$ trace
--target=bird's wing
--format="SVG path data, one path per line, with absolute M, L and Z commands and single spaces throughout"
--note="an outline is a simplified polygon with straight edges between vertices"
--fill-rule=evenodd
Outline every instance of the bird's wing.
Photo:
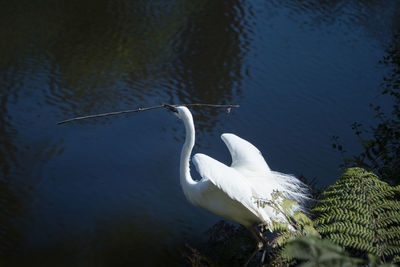
M 268 219 L 263 210 L 257 207 L 256 202 L 259 197 L 257 193 L 241 174 L 234 169 L 204 154 L 197 154 L 193 156 L 192 161 L 201 176 L 205 181 L 209 180 L 210 181 L 232 199 L 241 203 L 254 214 L 262 220 L 267 221 Z
M 270 171 L 269 167 L 261 153 L 256 147 L 249 142 L 233 134 L 229 133 L 225 133 L 221 135 L 221 138 L 226 145 L 230 153 L 232 158 L 232 162 L 231 167 L 235 169 L 240 172 L 247 172 L 247 171 L 255 173 L 266 173 Z
M 262 198 L 267 199 L 271 198 L 271 193 L 275 190 L 282 192 L 287 197 L 295 200 L 300 203 L 306 201 L 308 198 L 308 190 L 306 186 L 294 176 L 274 171 L 271 171 L 260 151 L 253 145 L 247 141 L 233 134 L 227 133 L 223 133 L 221 138 L 227 146 L 230 152 L 232 159 L 231 167 L 242 174 L 250 185 L 256 190 L 258 195 Z

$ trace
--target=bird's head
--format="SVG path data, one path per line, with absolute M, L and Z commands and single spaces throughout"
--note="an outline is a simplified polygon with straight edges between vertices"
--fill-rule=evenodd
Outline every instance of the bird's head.
M 178 118 L 182 119 L 189 116 L 191 114 L 188 108 L 184 106 L 174 106 L 166 104 L 162 105 L 168 110 L 174 113 Z

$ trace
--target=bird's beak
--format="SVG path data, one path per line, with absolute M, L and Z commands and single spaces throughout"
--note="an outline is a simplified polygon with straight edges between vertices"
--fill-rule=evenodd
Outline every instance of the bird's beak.
M 163 104 L 163 105 L 166 109 L 175 113 L 178 113 L 178 110 L 173 106 L 167 104 Z

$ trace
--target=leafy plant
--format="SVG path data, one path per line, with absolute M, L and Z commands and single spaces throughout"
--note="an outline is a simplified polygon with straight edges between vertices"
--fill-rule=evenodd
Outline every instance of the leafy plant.
M 372 254 L 377 256 L 384 262 L 392 259 L 397 261 L 396 255 L 400 255 L 400 202 L 395 199 L 400 191 L 400 186 L 394 187 L 378 179 L 376 175 L 361 168 L 349 168 L 337 181 L 335 184 L 327 188 L 321 195 L 322 198 L 313 210 L 316 215 L 314 222 L 318 231 L 323 236 L 348 249 L 356 255 L 367 258 L 368 254 Z
M 283 255 L 287 258 L 296 259 L 300 262 L 297 266 L 303 267 L 314 266 L 324 266 L 328 267 L 335 266 L 354 266 L 362 261 L 361 260 L 349 257 L 346 253 L 343 248 L 335 244 L 328 240 L 319 238 L 314 236 L 300 236 L 300 237 L 290 240 L 286 245 L 282 252 Z
M 301 210 L 296 207 L 299 204 L 295 201 L 287 198 L 279 191 L 274 191 L 271 195 L 271 200 L 263 200 L 261 199 L 257 200 L 257 204 L 264 207 L 267 205 L 273 208 L 275 215 L 275 219 L 271 219 L 270 223 L 264 226 L 264 229 L 273 232 L 271 240 L 267 243 L 270 247 L 270 254 L 269 258 L 271 259 L 270 265 L 275 266 L 292 265 L 296 263 L 290 258 L 286 257 L 282 252 L 282 250 L 288 242 L 299 237 L 306 236 L 312 236 L 318 238 L 320 237 L 319 233 L 314 228 L 312 220 Z
M 312 235 L 319 236 L 318 232 L 315 229 L 312 221 L 306 214 L 296 207 L 299 204 L 295 201 L 287 198 L 279 191 L 274 191 L 271 195 L 271 200 L 259 200 L 258 204 L 263 206 L 267 205 L 273 208 L 276 217 L 271 219 L 271 223 L 267 224 L 265 228 L 272 232 L 278 233 L 271 243 L 272 247 L 280 247 L 284 246 L 287 240 L 299 236 L 308 235 Z

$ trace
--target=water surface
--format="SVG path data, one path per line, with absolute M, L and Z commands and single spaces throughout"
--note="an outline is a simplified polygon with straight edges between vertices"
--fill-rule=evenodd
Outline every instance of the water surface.
M 61 125 L 55 122 L 74 116 L 157 105 L 161 103 L 192 103 L 241 104 L 228 115 L 222 109 L 202 108 L 193 109 L 197 133 L 196 150 L 229 164 L 230 156 L 219 137 L 222 132 L 235 133 L 256 145 L 262 152 L 272 169 L 304 176 L 315 181 L 321 186 L 333 183 L 339 174 L 340 155 L 331 148 L 331 135 L 340 136 L 352 154 L 360 150 L 349 125 L 353 122 L 373 123 L 373 113 L 367 105 L 380 93 L 380 85 L 389 68 L 379 63 L 400 26 L 400 5 L 398 1 L 190 1 L 110 1 L 106 0 L 64 1 L 28 1 L 20 0 L 0 4 L 0 179 L 0 253 L 2 261 L 15 266 L 99 266 L 174 265 L 183 263 L 179 250 L 184 243 L 194 244 L 204 232 L 221 218 L 190 205 L 184 198 L 178 181 L 179 155 L 184 136 L 183 124 L 168 112 L 161 110 Z

